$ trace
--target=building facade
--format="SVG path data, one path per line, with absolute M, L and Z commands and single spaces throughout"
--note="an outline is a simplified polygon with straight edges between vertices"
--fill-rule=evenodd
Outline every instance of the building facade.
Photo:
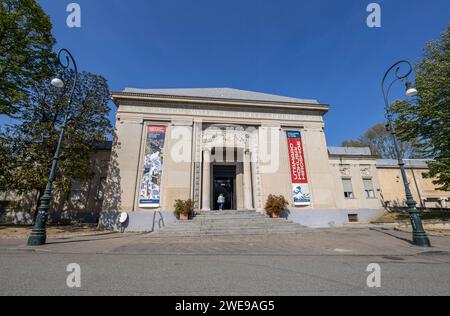
M 112 159 L 103 208 L 103 217 L 108 224 L 121 211 L 130 212 L 130 229 L 142 229 L 143 222 L 148 222 L 154 230 L 156 220 L 173 221 L 172 211 L 176 199 L 192 199 L 197 211 L 218 210 L 217 200 L 220 193 L 226 197 L 225 209 L 263 211 L 268 195 L 283 195 L 290 203 L 290 219 L 307 226 L 318 227 L 347 224 L 352 218 L 365 222 L 379 215 L 385 208 L 382 185 L 389 186 L 380 180 L 376 157 L 372 156 L 369 149 L 355 149 L 329 148 L 326 141 L 324 117 L 330 107 L 315 100 L 298 99 L 232 89 L 179 89 L 157 90 L 127 89 L 112 94 L 117 109 L 117 138 L 112 150 Z M 403 190 L 396 187 L 396 196 L 400 197 Z
M 379 160 L 366 148 L 339 148 L 327 146 L 324 118 L 330 107 L 315 100 L 305 100 L 232 89 L 177 89 L 155 90 L 127 89 L 111 94 L 117 108 L 115 142 L 99 146 L 92 159 L 95 177 L 86 184 L 74 180 L 70 194 L 57 194 L 52 209 L 68 218 L 79 218 L 86 221 L 99 220 L 100 225 L 108 229 L 118 229 L 117 218 L 122 211 L 129 214 L 127 231 L 152 231 L 174 221 L 173 206 L 176 200 L 192 199 L 196 211 L 218 210 L 218 195 L 225 196 L 225 210 L 252 210 L 263 213 L 268 195 L 283 195 L 289 202 L 289 219 L 309 227 L 326 227 L 343 225 L 352 221 L 367 222 L 380 215 L 387 209 L 405 206 L 404 191 L 396 161 Z M 424 207 L 447 208 L 450 193 L 437 191 L 431 180 L 422 176 L 427 170 L 425 161 L 412 161 L 407 164 L 411 186 L 419 205 Z M 25 214 L 30 212 L 21 207 L 2 213 L 3 220 L 13 221 L 12 216 L 17 217 L 18 209 Z
M 121 93 L 114 93 L 113 98 L 118 107 L 117 120 L 117 145 L 112 149 L 117 158 L 117 168 L 122 192 L 120 205 L 114 205 L 113 209 L 140 211 L 148 209 L 139 202 L 142 180 L 146 167 L 146 150 L 153 145 L 147 141 L 152 135 L 151 129 L 164 129 L 164 154 L 164 161 L 160 182 L 161 199 L 157 210 L 171 209 L 176 198 L 188 199 L 192 197 L 198 209 L 209 210 L 214 208 L 214 187 L 220 177 L 233 181 L 233 205 L 237 209 L 262 209 L 265 196 L 272 194 L 291 195 L 290 167 L 286 131 L 300 131 L 303 143 L 306 167 L 311 184 L 310 191 L 312 198 L 310 208 L 320 208 L 337 207 L 333 197 L 334 188 L 329 170 L 328 155 L 325 137 L 323 116 L 329 107 L 312 100 L 300 100 L 229 89 L 169 90 L 140 90 L 128 89 Z M 183 150 L 181 154 L 175 150 Z M 111 178 L 112 183 L 118 183 Z
M 428 171 L 426 160 L 405 160 L 408 181 L 414 198 L 420 208 L 425 209 L 450 209 L 450 192 L 445 192 L 437 190 L 433 180 L 425 176 Z M 406 207 L 405 197 L 400 194 L 403 188 L 403 184 L 401 174 L 396 161 L 382 159 L 377 161 L 377 170 L 380 183 L 382 189 L 381 194 L 382 205 L 389 210 Z
M 92 153 L 90 163 L 92 170 L 93 177 L 88 181 L 82 181 L 78 179 L 72 179 L 70 192 L 62 192 L 54 189 L 53 196 L 50 206 L 49 218 L 50 222 L 63 224 L 75 221 L 94 223 L 98 221 L 101 212 L 103 208 L 105 190 L 111 156 L 112 141 L 95 144 L 95 149 Z M 33 216 L 38 206 L 39 194 L 37 191 L 19 195 L 13 192 L 0 192 L 0 222 L 28 225 L 33 222 Z

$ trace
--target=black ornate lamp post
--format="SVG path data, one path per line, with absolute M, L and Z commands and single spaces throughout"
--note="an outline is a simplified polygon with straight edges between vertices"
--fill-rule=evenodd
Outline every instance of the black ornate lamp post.
M 61 155 L 62 145 L 66 128 L 71 116 L 71 112 L 70 110 L 78 79 L 77 65 L 71 53 L 66 49 L 61 49 L 58 54 L 58 60 L 63 69 L 69 69 L 70 65 L 72 64 L 74 76 L 73 84 L 68 103 L 68 107 L 62 124 L 57 147 L 46 189 L 40 201 L 35 226 L 28 240 L 28 246 L 38 246 L 46 243 L 46 224 L 48 216 L 49 206 L 52 198 L 53 184 L 55 178 L 59 160 Z M 52 86 L 59 88 L 63 88 L 65 84 L 60 78 L 54 78 L 51 82 Z
M 393 123 L 394 119 L 394 116 L 388 97 L 391 87 L 398 81 L 406 81 L 406 96 L 411 97 L 417 96 L 418 92 L 406 78 L 413 72 L 413 68 L 410 62 L 406 61 L 399 61 L 389 68 L 382 81 L 382 89 L 385 102 L 386 116 L 388 122 L 387 126 L 392 136 L 399 165 L 405 189 L 407 203 L 413 230 L 413 243 L 418 246 L 425 247 L 430 247 L 431 245 L 429 238 L 424 230 L 421 218 L 420 213 L 416 206 L 417 204 L 412 195 L 406 173 L 404 159 L 403 161 L 402 153 L 400 149 L 396 131 Z M 385 82 L 388 76 L 395 68 L 395 78 L 386 91 Z M 402 65 L 409 66 L 408 72 L 404 75 L 401 75 L 400 72 Z

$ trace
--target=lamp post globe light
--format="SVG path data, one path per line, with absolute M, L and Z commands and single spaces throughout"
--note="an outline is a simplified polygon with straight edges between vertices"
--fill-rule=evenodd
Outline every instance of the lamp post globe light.
M 28 242 L 28 246 L 39 246 L 46 243 L 46 224 L 48 217 L 49 206 L 52 198 L 53 186 L 60 157 L 66 128 L 71 117 L 71 106 L 78 79 L 78 72 L 76 63 L 71 53 L 66 49 L 61 49 L 58 53 L 58 62 L 63 69 L 69 69 L 71 65 L 74 78 L 72 88 L 68 102 L 68 104 L 61 128 L 57 146 L 45 192 L 40 200 L 35 225 L 29 237 Z M 55 78 L 51 81 L 51 85 L 60 89 L 64 88 L 65 84 L 60 78 Z
M 53 86 L 57 88 L 58 88 L 62 89 L 64 86 L 64 82 L 59 78 L 54 78 L 53 80 L 52 78 L 51 85 Z
M 417 204 L 413 197 L 409 184 L 406 172 L 405 165 L 400 148 L 394 124 L 394 115 L 389 100 L 389 93 L 394 83 L 401 81 L 406 82 L 406 96 L 411 97 L 417 96 L 418 92 L 407 79 L 413 71 L 413 68 L 410 62 L 402 60 L 396 63 L 389 68 L 383 78 L 382 83 L 382 88 L 385 104 L 387 123 L 387 127 L 392 136 L 394 144 L 396 156 L 397 156 L 406 195 L 406 202 L 407 204 L 413 231 L 413 244 L 417 246 L 426 247 L 430 247 L 431 245 L 430 241 L 423 227 L 420 212 L 417 208 Z M 392 81 L 387 90 L 385 83 L 388 76 L 395 68 L 395 79 Z M 402 66 L 408 67 L 408 71 L 403 75 L 400 73 Z

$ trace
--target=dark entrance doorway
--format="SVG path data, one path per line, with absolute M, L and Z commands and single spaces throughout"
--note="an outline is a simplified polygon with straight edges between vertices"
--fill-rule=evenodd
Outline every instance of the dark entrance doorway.
M 224 210 L 232 210 L 236 209 L 235 193 L 236 171 L 236 165 L 215 165 L 213 168 L 213 200 L 214 210 L 218 210 L 219 208 L 217 201 L 220 194 L 222 194 L 225 198 L 225 203 Z

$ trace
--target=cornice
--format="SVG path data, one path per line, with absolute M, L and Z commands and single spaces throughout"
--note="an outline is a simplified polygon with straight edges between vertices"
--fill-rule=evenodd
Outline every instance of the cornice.
M 115 104 L 119 107 L 122 100 L 127 101 L 147 101 L 151 102 L 154 101 L 159 102 L 203 104 L 230 106 L 242 106 L 260 108 L 283 109 L 316 111 L 323 115 L 325 115 L 329 110 L 329 105 L 325 104 L 314 104 L 300 103 L 284 102 L 262 101 L 241 100 L 229 99 L 202 98 L 200 97 L 186 97 L 166 95 L 155 95 L 138 93 L 120 92 L 112 92 L 111 97 Z

